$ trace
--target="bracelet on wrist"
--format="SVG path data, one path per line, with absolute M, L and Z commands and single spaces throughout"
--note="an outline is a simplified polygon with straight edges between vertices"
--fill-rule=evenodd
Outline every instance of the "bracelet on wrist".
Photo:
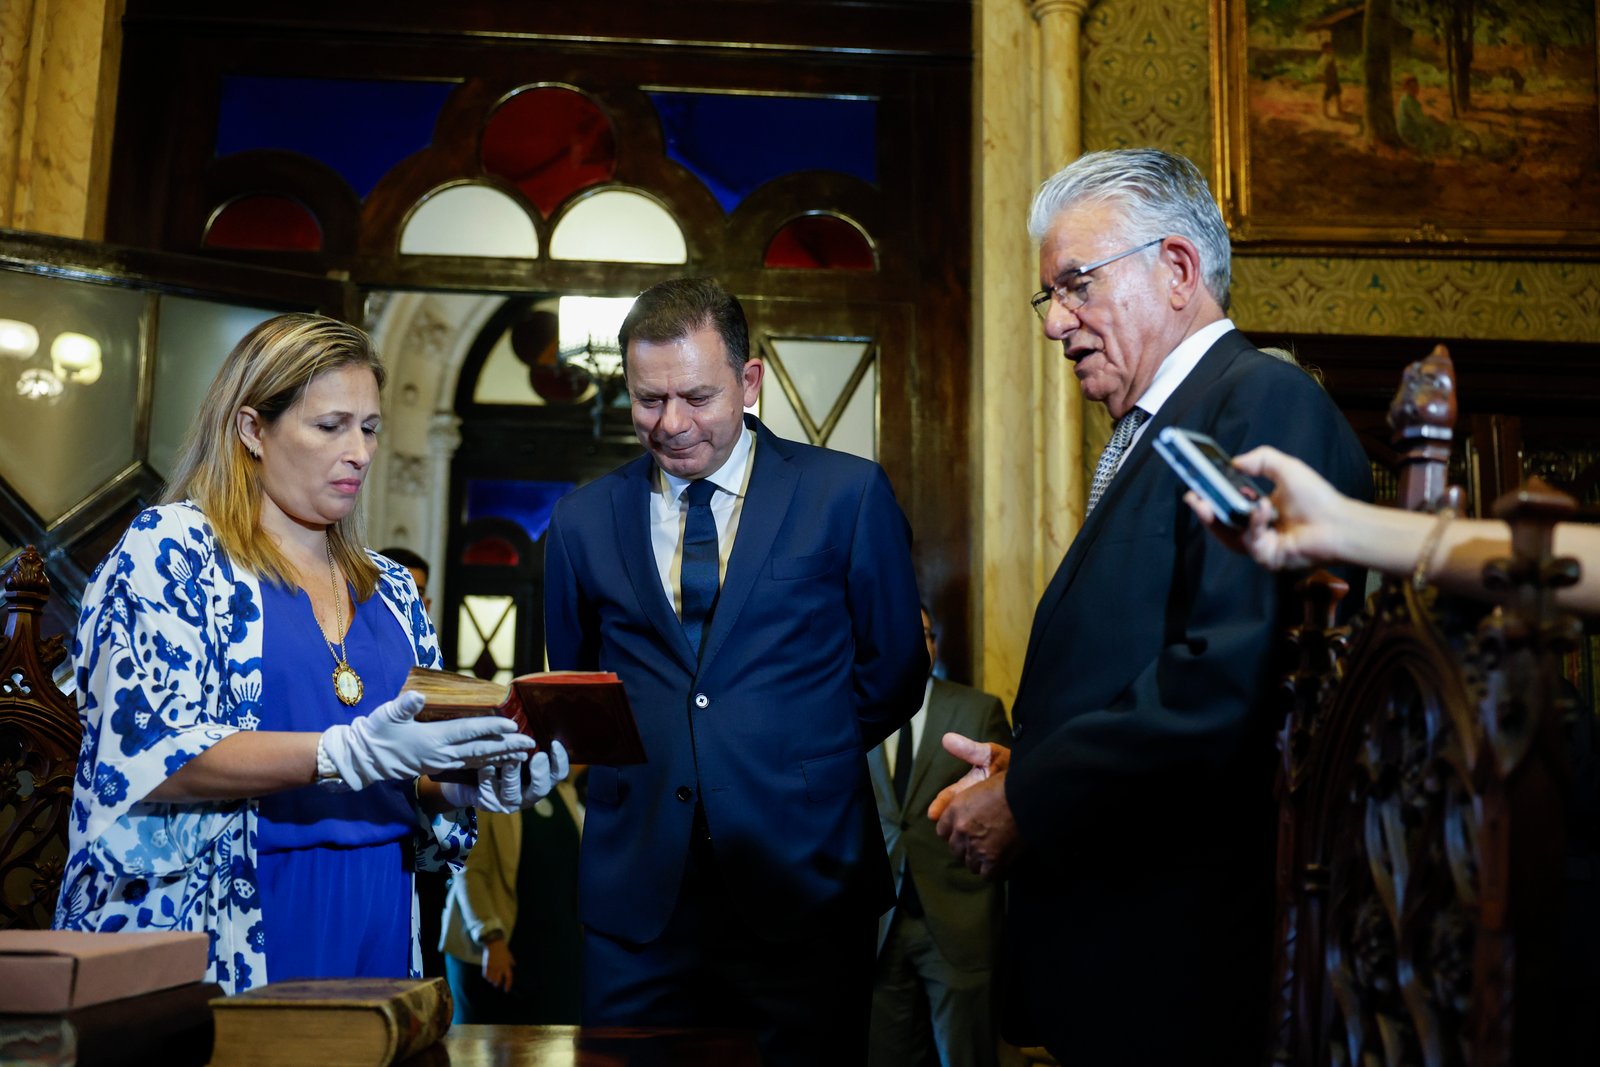
M 334 764 L 325 747 L 326 733 L 318 738 L 316 750 L 316 772 L 315 783 L 331 791 L 347 791 L 348 787 Z
M 1454 509 L 1447 505 L 1439 510 L 1434 523 L 1428 532 L 1420 549 L 1411 577 L 1411 584 L 1414 591 L 1420 594 L 1427 586 L 1434 556 L 1445 529 L 1456 515 Z

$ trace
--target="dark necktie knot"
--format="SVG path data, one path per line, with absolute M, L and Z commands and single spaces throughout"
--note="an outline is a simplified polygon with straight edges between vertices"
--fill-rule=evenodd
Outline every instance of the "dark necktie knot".
M 708 479 L 703 479 L 690 482 L 684 491 L 683 498 L 691 507 L 695 507 L 708 505 L 712 499 L 717 489 L 717 485 Z

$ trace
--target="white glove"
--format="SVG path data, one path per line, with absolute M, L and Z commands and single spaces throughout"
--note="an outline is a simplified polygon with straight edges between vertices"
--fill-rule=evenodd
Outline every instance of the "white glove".
M 553 740 L 551 752 L 537 751 L 522 765 L 513 764 L 480 768 L 476 786 L 455 782 L 440 782 L 441 793 L 446 803 L 455 808 L 471 806 L 491 812 L 511 813 L 533 805 L 549 794 L 555 784 L 567 777 L 570 765 L 564 746 Z
M 536 751 L 520 769 L 520 807 L 527 808 L 548 795 L 556 783 L 568 777 L 570 766 L 566 751 L 559 741 L 552 741 L 550 752 Z
M 399 696 L 349 724 L 332 726 L 323 732 L 318 744 L 319 771 L 329 765 L 348 789 L 359 790 L 380 781 L 403 780 L 447 771 L 522 763 L 537 743 L 519 732 L 513 722 L 500 716 L 488 715 L 426 723 L 413 721 L 426 702 L 422 694 L 404 690 Z
M 444 802 L 454 808 L 475 807 L 479 810 L 507 814 L 520 810 L 522 794 L 521 780 L 522 766 L 514 763 L 500 766 L 489 766 L 478 769 L 476 786 L 453 781 L 438 783 Z

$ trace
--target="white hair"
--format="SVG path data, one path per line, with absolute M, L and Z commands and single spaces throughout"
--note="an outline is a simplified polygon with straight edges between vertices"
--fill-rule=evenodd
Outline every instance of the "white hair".
M 1086 153 L 1045 181 L 1034 197 L 1029 218 L 1029 233 L 1035 243 L 1042 243 L 1058 213 L 1080 204 L 1111 202 L 1121 208 L 1120 238 L 1130 246 L 1172 235 L 1187 237 L 1199 249 L 1202 275 L 1206 289 L 1224 312 L 1229 307 L 1231 272 L 1231 245 L 1223 218 L 1203 176 L 1189 159 L 1156 149 L 1117 149 Z

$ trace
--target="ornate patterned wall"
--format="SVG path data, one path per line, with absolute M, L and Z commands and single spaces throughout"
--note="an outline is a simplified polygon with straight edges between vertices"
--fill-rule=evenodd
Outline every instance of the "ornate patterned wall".
M 1233 317 L 1241 328 L 1290 332 L 1586 342 L 1600 340 L 1600 264 L 1518 260 L 1422 259 L 1378 257 L 1327 258 L 1244 254 L 1236 257 Z M 1209 4 L 1215 0 L 1105 0 L 1092 6 L 1084 20 L 1084 149 L 1153 145 L 1188 155 L 1209 174 L 1213 149 L 1209 92 Z

